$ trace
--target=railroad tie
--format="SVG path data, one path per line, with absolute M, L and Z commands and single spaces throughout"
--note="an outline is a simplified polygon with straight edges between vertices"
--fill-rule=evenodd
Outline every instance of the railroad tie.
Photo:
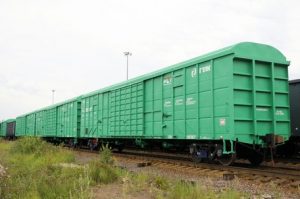
M 228 181 L 229 180 L 233 180 L 235 176 L 234 173 L 230 172 L 222 172 L 223 174 L 223 180 Z
M 151 166 L 151 162 L 140 162 L 136 163 L 137 167 L 142 167 Z
M 260 181 L 264 183 L 269 182 L 274 178 L 270 177 L 263 177 Z
M 291 182 L 291 186 L 294 188 L 295 188 L 299 189 L 300 187 L 300 181 L 296 181 L 292 183 Z
M 285 179 L 277 179 L 273 181 L 272 182 L 278 185 L 282 185 L 286 183 L 288 181 Z

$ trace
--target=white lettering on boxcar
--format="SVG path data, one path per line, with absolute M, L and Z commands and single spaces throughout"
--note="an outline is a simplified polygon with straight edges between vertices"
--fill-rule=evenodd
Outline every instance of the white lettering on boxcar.
M 178 99 L 175 101 L 175 105 L 183 105 L 183 99 Z
M 165 101 L 164 103 L 164 107 L 168 107 L 172 106 L 172 105 L 171 101 Z
M 267 112 L 269 110 L 266 108 L 256 108 L 256 111 Z
M 191 77 L 194 78 L 197 74 L 197 68 L 196 67 L 192 69 L 191 72 Z
M 199 74 L 209 72 L 211 71 L 211 65 L 207 65 L 207 66 L 200 67 L 199 70 Z
M 172 83 L 172 77 L 170 76 L 166 76 L 165 78 L 164 76 L 163 83 L 164 85 L 168 85 Z
M 187 135 L 186 138 L 189 139 L 196 139 L 196 135 Z
M 276 113 L 276 115 L 282 115 L 280 116 L 284 115 L 284 112 L 281 110 L 277 110 Z
M 191 97 L 188 97 L 186 100 L 186 105 L 192 105 L 196 103 L 195 99 Z

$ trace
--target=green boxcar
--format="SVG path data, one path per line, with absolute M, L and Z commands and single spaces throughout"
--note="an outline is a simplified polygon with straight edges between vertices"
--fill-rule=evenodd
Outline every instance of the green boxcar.
M 25 136 L 26 134 L 26 115 L 23 115 L 16 118 L 16 137 L 21 136 Z
M 109 138 L 117 143 L 136 141 L 141 144 L 148 142 L 165 145 L 190 146 L 190 151 L 195 158 L 211 158 L 208 154 L 218 155 L 219 160 L 226 158 L 228 164 L 235 159 L 235 154 L 242 158 L 248 158 L 254 165 L 263 160 L 252 148 L 266 149 L 266 145 L 281 143 L 289 139 L 290 133 L 290 124 L 288 78 L 288 67 L 289 63 L 281 52 L 270 46 L 262 44 L 243 42 L 142 76 L 85 95 L 21 116 L 17 118 L 17 135 L 69 138 Z
M 13 119 L 8 119 L 0 123 L 0 137 L 2 137 L 13 138 L 15 135 L 15 121 L 17 120 Z
M 46 118 L 47 120 L 46 115 L 47 111 L 45 110 L 40 110 L 36 112 L 35 113 L 36 121 L 35 121 L 36 123 L 35 128 L 36 136 L 40 136 L 43 137 L 46 133 Z
M 74 138 L 78 137 L 79 130 L 80 126 L 80 122 L 79 118 L 78 113 L 80 113 L 80 99 L 75 98 L 77 99 L 72 99 L 65 102 L 57 106 L 57 132 L 56 136 L 59 137 L 66 137 L 64 138 L 70 137 Z
M 44 137 L 56 137 L 57 127 L 57 112 L 58 106 L 62 106 L 65 102 L 61 103 L 44 108 L 31 113 L 35 115 L 35 130 L 31 132 L 35 132 L 36 137 L 37 136 Z M 33 118 L 34 117 L 32 114 L 32 122 L 34 121 Z M 31 129 L 33 128 L 31 127 L 30 127 Z
M 6 135 L 6 131 L 7 125 L 6 121 L 2 121 L 0 124 L 0 137 L 5 137 Z
M 26 115 L 26 133 L 25 131 L 26 136 L 36 136 L 36 116 L 35 112 L 33 112 L 31 113 Z
M 290 132 L 289 125 L 288 80 L 287 67 L 289 64 L 284 56 L 277 50 L 269 46 L 251 43 L 241 43 L 183 63 L 175 66 L 172 71 L 168 72 L 145 81 L 145 130 L 144 135 L 148 137 L 154 136 L 156 137 L 178 139 L 196 139 L 201 140 L 205 139 L 214 140 L 220 139 L 229 140 L 238 140 L 245 143 L 252 144 L 261 144 L 265 135 L 273 133 L 282 136 L 287 140 Z
M 16 127 L 16 119 L 10 119 L 6 120 L 6 137 L 9 139 L 14 139 L 15 135 Z
M 129 81 L 82 96 L 81 123 L 81 130 L 80 137 L 104 137 L 160 139 L 201 140 L 218 140 L 222 139 L 242 142 L 250 144 L 262 144 L 266 135 L 274 133 L 280 136 L 285 140 L 289 138 L 290 126 L 289 108 L 288 77 L 287 68 L 289 63 L 281 52 L 271 46 L 260 44 L 244 42 L 169 67 Z
M 136 137 L 143 136 L 143 103 L 144 98 L 143 83 L 141 82 L 114 89 L 108 92 L 98 93 L 82 96 L 81 113 L 81 130 L 80 137 Z
M 45 118 L 46 116 L 45 123 L 45 131 L 43 137 L 54 137 L 56 136 L 57 128 L 57 107 L 55 106 L 51 106 L 53 107 L 48 107 L 45 112 Z

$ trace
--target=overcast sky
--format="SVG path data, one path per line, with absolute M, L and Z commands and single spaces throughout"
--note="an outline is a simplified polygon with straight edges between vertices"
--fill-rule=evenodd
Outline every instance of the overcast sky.
M 122 81 L 126 79 L 126 59 L 123 54 L 124 51 L 131 51 L 129 77 L 135 77 L 190 58 L 243 41 L 249 41 L 269 44 L 279 49 L 291 62 L 289 69 L 290 79 L 300 78 L 300 1 L 274 0 L 251 0 L 247 1 L 235 0 L 228 1 L 216 0 L 185 0 L 181 1 L 171 0 L 106 0 L 83 1 L 75 0 L 53 0 L 49 1 L 37 0 L 0 0 L 0 120 L 16 116 L 51 104 L 52 98 L 51 90 L 55 89 L 55 102 L 61 101 Z

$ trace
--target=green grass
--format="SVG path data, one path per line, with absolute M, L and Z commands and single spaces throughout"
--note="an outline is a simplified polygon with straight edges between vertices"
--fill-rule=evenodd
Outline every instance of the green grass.
M 118 169 L 113 167 L 110 165 L 104 164 L 96 160 L 92 161 L 88 164 L 88 173 L 90 177 L 92 185 L 101 184 L 107 184 L 115 182 L 119 180 L 121 175 L 121 173 Z
M 4 167 L 8 168 L 6 176 L 0 178 L 0 198 L 71 198 L 90 198 L 89 185 L 90 179 L 86 170 L 84 167 L 69 168 L 58 165 L 61 163 L 72 163 L 75 159 L 72 152 L 65 150 L 60 147 L 56 147 L 37 138 L 23 138 L 11 143 L 1 141 L 0 146 L 0 164 L 4 165 Z
M 220 192 L 214 190 L 204 185 L 200 182 L 191 183 L 178 180 L 172 180 L 165 177 L 151 174 L 143 173 L 145 172 L 137 173 L 127 173 L 123 177 L 123 192 L 128 195 L 136 193 L 146 193 L 152 197 L 150 198 L 163 199 L 212 199 L 216 198 L 225 199 L 231 199 L 248 198 L 246 194 L 243 194 L 235 190 L 231 189 L 226 189 Z
M 110 148 L 107 145 L 102 147 L 99 158 L 83 166 L 74 165 L 75 161 L 74 155 L 71 151 L 66 150 L 59 146 L 54 146 L 45 142 L 38 138 L 23 138 L 13 142 L 8 142 L 0 139 L 0 164 L 7 168 L 7 172 L 5 176 L 0 176 L 0 198 L 17 198 L 32 199 L 73 198 L 92 198 L 92 193 L 91 188 L 100 184 L 107 184 L 118 183 L 122 188 L 122 194 L 125 198 L 129 195 L 137 193 L 145 193 L 153 198 L 162 199 L 176 199 L 219 198 L 226 199 L 246 197 L 246 195 L 232 189 L 229 189 L 219 192 L 207 187 L 199 182 L 193 184 L 160 176 L 142 172 L 138 173 L 131 172 L 115 167 Z

